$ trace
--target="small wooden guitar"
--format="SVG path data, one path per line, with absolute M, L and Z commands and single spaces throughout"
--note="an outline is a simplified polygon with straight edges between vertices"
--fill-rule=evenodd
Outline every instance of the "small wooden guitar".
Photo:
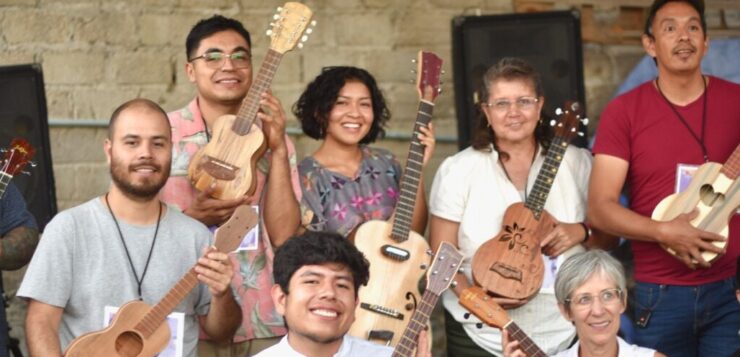
M 663 199 L 655 208 L 652 215 L 653 219 L 659 221 L 669 221 L 684 213 L 689 213 L 696 208 L 700 214 L 691 223 L 695 228 L 719 234 L 727 238 L 729 237 L 728 223 L 740 205 L 740 181 L 737 176 L 740 172 L 740 143 L 724 165 L 712 162 L 701 165 L 694 174 L 688 187 L 682 192 L 673 194 Z M 713 252 L 703 251 L 702 256 L 705 261 L 712 262 L 720 256 Z M 722 248 L 728 244 L 728 240 L 711 242 L 716 246 Z M 669 252 L 675 255 L 675 251 L 663 246 Z
M 459 298 L 459 303 L 482 321 L 491 326 L 507 331 L 510 337 L 519 342 L 520 349 L 528 356 L 535 357 L 547 357 L 547 355 L 526 335 L 507 314 L 505 310 L 492 299 L 481 287 L 476 286 L 472 286 L 463 290 Z
M 0 160 L 0 199 L 3 196 L 8 185 L 14 176 L 22 170 L 29 162 L 33 157 L 35 153 L 35 149 L 31 146 L 27 140 L 20 138 L 14 138 L 11 142 L 9 149 L 4 150 L 2 160 Z
M 162 351 L 168 344 L 171 337 L 169 327 L 165 319 L 198 283 L 194 266 L 185 275 L 162 299 L 159 303 L 152 307 L 142 301 L 136 300 L 124 304 L 117 313 L 109 326 L 103 330 L 82 335 L 73 340 L 64 353 L 65 357 L 84 357 L 95 356 L 118 357 L 144 357 L 153 356 Z M 222 252 L 230 252 L 236 249 L 247 232 L 258 224 L 259 218 L 251 207 L 244 205 L 237 208 L 231 218 L 223 225 L 216 230 L 213 248 Z
M 418 335 L 427 325 L 431 314 L 440 296 L 451 284 L 454 277 L 457 273 L 464 256 L 450 244 L 446 242 L 442 242 L 433 260 L 430 268 L 427 273 L 427 287 L 421 300 L 402 336 L 395 348 L 392 357 L 407 357 L 411 356 L 417 346 Z
M 296 2 L 287 2 L 283 7 L 278 8 L 279 14 L 275 15 L 272 30 L 268 31 L 272 38 L 270 48 L 254 81 L 240 107 L 237 115 L 225 115 L 218 118 L 213 129 L 213 137 L 207 145 L 199 150 L 191 159 L 188 169 L 188 175 L 194 187 L 201 191 L 215 185 L 212 197 L 223 199 L 232 199 L 253 194 L 256 188 L 256 164 L 266 150 L 266 142 L 262 130 L 255 124 L 261 96 L 269 88 L 284 53 L 294 48 L 299 40 L 306 39 L 304 32 L 311 21 L 312 11 L 304 5 Z
M 400 185 L 400 192 L 392 222 L 373 220 L 363 223 L 355 233 L 355 243 L 358 249 L 364 253 L 370 262 L 370 280 L 367 286 L 359 291 L 360 303 L 356 311 L 356 319 L 349 332 L 353 336 L 395 346 L 399 339 L 420 299 L 418 284 L 430 261 L 428 244 L 423 236 L 410 230 L 414 210 L 417 190 L 421 179 L 424 148 L 417 136 L 421 126 L 426 126 L 430 122 L 434 106 L 433 101 L 439 93 L 439 82 L 442 60 L 432 53 L 420 52 L 418 56 L 418 90 L 421 98 L 404 173 Z
M 472 260 L 472 274 L 476 283 L 488 291 L 504 297 L 519 299 L 529 298 L 538 292 L 543 280 L 544 266 L 541 255 L 540 240 L 555 228 L 557 221 L 543 208 L 571 138 L 576 135 L 576 128 L 580 121 L 580 104 L 570 101 L 565 107 L 565 111 L 559 110 L 560 121 L 553 120 L 550 124 L 554 126 L 555 135 L 549 147 L 546 157 L 531 191 L 524 203 L 518 202 L 509 206 L 504 214 L 501 232 L 478 248 Z

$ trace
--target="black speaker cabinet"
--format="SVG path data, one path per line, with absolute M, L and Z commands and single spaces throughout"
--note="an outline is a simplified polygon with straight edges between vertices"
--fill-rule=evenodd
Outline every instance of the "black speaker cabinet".
M 518 57 L 527 61 L 537 69 L 541 76 L 545 93 L 544 117 L 552 117 L 556 108 L 561 107 L 566 100 L 578 100 L 583 106 L 585 114 L 585 102 L 581 35 L 580 30 L 580 16 L 578 12 L 559 11 L 552 12 L 529 13 L 483 16 L 471 16 L 457 17 L 453 19 L 453 70 L 455 90 L 455 101 L 458 124 L 458 143 L 461 150 L 469 145 L 473 134 L 478 125 L 480 113 L 475 106 L 477 101 L 476 94 L 482 84 L 482 78 L 488 68 L 504 57 Z M 574 144 L 582 146 L 586 145 L 585 128 L 581 128 L 585 135 L 575 140 Z
M 7 148 L 14 137 L 25 138 L 36 150 L 32 163 L 23 170 L 29 174 L 16 174 L 12 181 L 19 189 L 24 196 L 30 212 L 34 215 L 41 231 L 57 211 L 55 189 L 50 150 L 47 111 L 42 70 L 39 64 L 0 67 L 0 147 Z

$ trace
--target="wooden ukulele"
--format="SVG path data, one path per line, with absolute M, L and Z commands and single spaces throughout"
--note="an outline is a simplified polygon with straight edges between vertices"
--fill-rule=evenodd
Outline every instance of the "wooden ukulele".
M 183 277 L 162 299 L 158 304 L 153 307 L 139 300 L 130 301 L 122 306 L 115 316 L 110 326 L 102 330 L 81 335 L 71 342 L 63 355 L 67 357 L 105 356 L 116 357 L 144 357 L 153 356 L 162 351 L 168 344 L 171 338 L 170 331 L 166 318 L 198 283 L 194 265 Z M 232 252 L 238 247 L 245 234 L 251 229 L 258 224 L 259 218 L 251 207 L 244 205 L 238 207 L 230 219 L 216 231 L 214 244 L 212 248 L 222 252 Z
M 687 188 L 683 192 L 673 194 L 663 199 L 655 208 L 652 215 L 653 219 L 659 221 L 669 221 L 684 213 L 689 213 L 696 208 L 700 214 L 690 222 L 695 228 L 719 234 L 727 238 L 729 237 L 728 223 L 740 205 L 740 182 L 737 177 L 740 172 L 740 143 L 724 165 L 712 162 L 708 162 L 700 166 L 694 174 Z M 702 251 L 702 258 L 709 263 L 720 256 L 714 252 Z M 728 244 L 728 240 L 723 241 L 713 241 L 712 244 L 720 248 L 724 248 Z M 674 251 L 668 247 L 662 247 L 675 256 Z
M 305 41 L 307 37 L 303 34 L 310 22 L 313 12 L 305 5 L 295 2 L 287 2 L 274 17 L 275 21 L 268 33 L 272 38 L 268 53 L 236 116 L 226 115 L 219 117 L 213 127 L 213 137 L 207 145 L 199 150 L 191 159 L 188 169 L 188 175 L 195 189 L 203 191 L 210 187 L 215 186 L 212 196 L 221 199 L 231 199 L 254 194 L 256 187 L 256 164 L 266 150 L 265 135 L 256 123 L 261 95 L 269 88 L 284 53 L 294 48 L 299 40 Z
M 566 111 L 558 110 L 560 121 L 552 120 L 550 124 L 554 126 L 555 134 L 531 192 L 524 203 L 518 202 L 509 206 L 504 214 L 501 232 L 478 248 L 472 260 L 472 274 L 476 283 L 488 291 L 504 297 L 519 299 L 526 299 L 537 293 L 542 283 L 544 271 L 544 265 L 541 255 L 540 240 L 555 228 L 557 221 L 543 208 L 571 138 L 576 135 L 576 129 L 580 119 L 580 105 L 575 102 L 570 102 L 565 105 Z
M 426 126 L 430 122 L 434 106 L 433 101 L 439 93 L 439 82 L 442 60 L 433 53 L 419 52 L 417 77 L 418 90 L 421 98 L 412 137 L 405 169 L 400 185 L 400 193 L 392 220 L 393 224 L 385 221 L 373 220 L 363 223 L 358 229 L 355 235 L 355 246 L 366 255 L 370 263 L 370 282 L 358 292 L 360 303 L 355 311 L 356 319 L 349 332 L 353 336 L 395 346 L 400 337 L 420 299 L 418 285 L 419 281 L 430 262 L 429 247 L 423 236 L 410 230 L 418 186 L 421 179 L 424 148 L 417 136 L 421 126 Z
M 414 312 L 409 323 L 404 331 L 402 336 L 395 348 L 392 357 L 407 357 L 412 355 L 417 346 L 417 341 L 419 333 L 427 326 L 430 316 L 441 294 L 451 285 L 454 277 L 458 272 L 461 263 L 464 257 L 461 253 L 450 244 L 446 242 L 442 242 L 433 260 L 430 268 L 427 273 L 427 287 L 422 298 L 417 308 Z
M 524 331 L 519 328 L 502 307 L 495 302 L 481 287 L 476 286 L 472 286 L 463 290 L 459 298 L 459 303 L 482 321 L 491 326 L 507 331 L 510 337 L 519 342 L 520 349 L 528 356 L 535 357 L 547 357 L 547 355 L 528 337 Z
M 30 145 L 28 141 L 22 138 L 14 138 L 11 142 L 9 149 L 4 150 L 3 157 L 0 161 L 0 199 L 3 196 L 8 185 L 14 176 L 22 170 L 29 162 L 33 157 L 35 153 L 35 149 Z

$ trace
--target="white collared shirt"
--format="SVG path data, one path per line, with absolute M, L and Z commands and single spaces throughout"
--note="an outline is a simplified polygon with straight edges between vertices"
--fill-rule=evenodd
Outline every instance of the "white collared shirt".
M 393 349 L 390 347 L 380 345 L 348 335 L 345 335 L 338 351 L 333 357 L 384 357 L 392 355 Z M 255 357 L 308 357 L 294 350 L 288 341 L 287 335 L 281 339 L 279 343 L 257 354 Z

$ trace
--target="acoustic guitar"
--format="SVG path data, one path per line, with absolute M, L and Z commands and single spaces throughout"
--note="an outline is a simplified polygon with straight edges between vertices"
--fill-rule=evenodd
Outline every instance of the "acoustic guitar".
M 11 141 L 10 148 L 3 150 L 3 157 L 0 161 L 0 199 L 4 194 L 6 189 L 13 177 L 22 171 L 24 167 L 28 164 L 35 154 L 35 150 L 28 141 L 22 138 L 15 138 Z
M 311 21 L 312 11 L 304 5 L 296 2 L 288 2 L 278 9 L 279 13 L 274 16 L 274 22 L 268 33 L 272 38 L 269 50 L 256 77 L 240 107 L 237 115 L 225 115 L 218 118 L 213 128 L 213 136 L 208 144 L 196 152 L 189 164 L 188 175 L 194 187 L 202 192 L 213 185 L 214 189 L 212 196 L 219 199 L 231 199 L 253 194 L 256 189 L 256 164 L 266 150 L 266 141 L 263 133 L 256 121 L 261 96 L 270 86 L 284 53 L 294 48 L 299 40 L 306 41 L 308 36 L 302 34 L 312 32 L 306 29 Z
M 526 299 L 537 293 L 542 283 L 544 272 L 544 265 L 541 255 L 540 240 L 555 228 L 557 221 L 543 209 L 562 160 L 571 139 L 577 132 L 577 126 L 581 121 L 580 105 L 576 102 L 567 102 L 564 110 L 558 110 L 559 121 L 553 119 L 550 123 L 554 128 L 555 134 L 531 192 L 524 203 L 518 202 L 509 206 L 504 214 L 500 233 L 480 246 L 474 255 L 472 262 L 472 274 L 476 283 L 488 291 L 504 297 L 519 299 Z
M 395 346 L 419 301 L 419 282 L 430 261 L 429 246 L 423 236 L 411 230 L 411 224 L 414 211 L 417 190 L 421 179 L 424 147 L 418 138 L 419 128 L 428 125 L 431 119 L 434 106 L 433 102 L 439 92 L 439 79 L 441 72 L 442 60 L 433 53 L 419 51 L 417 63 L 417 88 L 421 97 L 404 172 L 400 185 L 400 194 L 396 205 L 392 224 L 386 221 L 374 220 L 363 223 L 358 229 L 355 235 L 355 243 L 358 249 L 363 252 L 370 262 L 370 280 L 367 286 L 359 291 L 360 304 L 356 310 L 356 319 L 349 332 L 353 336 Z
M 464 257 L 461 253 L 450 244 L 446 242 L 442 242 L 433 260 L 430 268 L 427 273 L 427 287 L 402 336 L 395 348 L 392 357 L 408 357 L 412 355 L 417 346 L 417 341 L 419 333 L 427 326 L 430 316 L 441 294 L 451 285 L 454 277 L 458 272 L 461 263 Z
M 118 357 L 144 357 L 153 356 L 165 349 L 171 338 L 170 330 L 166 318 L 174 309 L 190 292 L 198 283 L 194 265 L 181 279 L 154 307 L 138 300 L 130 301 L 122 306 L 115 316 L 110 326 L 100 331 L 88 333 L 80 336 L 73 340 L 65 351 L 64 356 L 69 357 L 84 357 L 95 356 Z M 243 205 L 238 207 L 230 219 L 216 231 L 214 244 L 212 248 L 225 253 L 234 251 L 239 245 L 245 234 L 258 224 L 259 217 L 250 206 Z
M 520 349 L 528 356 L 533 357 L 547 357 L 547 354 L 544 353 L 508 315 L 505 310 L 492 299 L 481 287 L 476 286 L 472 286 L 463 290 L 459 298 L 459 303 L 474 315 L 490 326 L 495 327 L 508 332 L 509 336 L 519 342 Z M 465 315 L 466 318 L 470 315 Z
M 729 237 L 728 223 L 740 205 L 740 184 L 738 177 L 740 170 L 740 143 L 724 164 L 709 162 L 701 165 L 694 174 L 687 188 L 682 192 L 673 194 L 663 199 L 655 208 L 652 215 L 653 219 L 659 221 L 669 221 L 684 213 L 689 213 L 696 208 L 699 213 L 697 217 L 691 221 L 692 225 L 699 229 L 719 234 L 727 238 Z M 705 261 L 712 262 L 720 256 L 714 252 L 702 251 L 702 256 Z M 723 241 L 713 241 L 712 244 L 720 248 L 724 248 L 728 244 L 728 240 Z M 674 251 L 667 247 L 662 247 L 675 256 Z

